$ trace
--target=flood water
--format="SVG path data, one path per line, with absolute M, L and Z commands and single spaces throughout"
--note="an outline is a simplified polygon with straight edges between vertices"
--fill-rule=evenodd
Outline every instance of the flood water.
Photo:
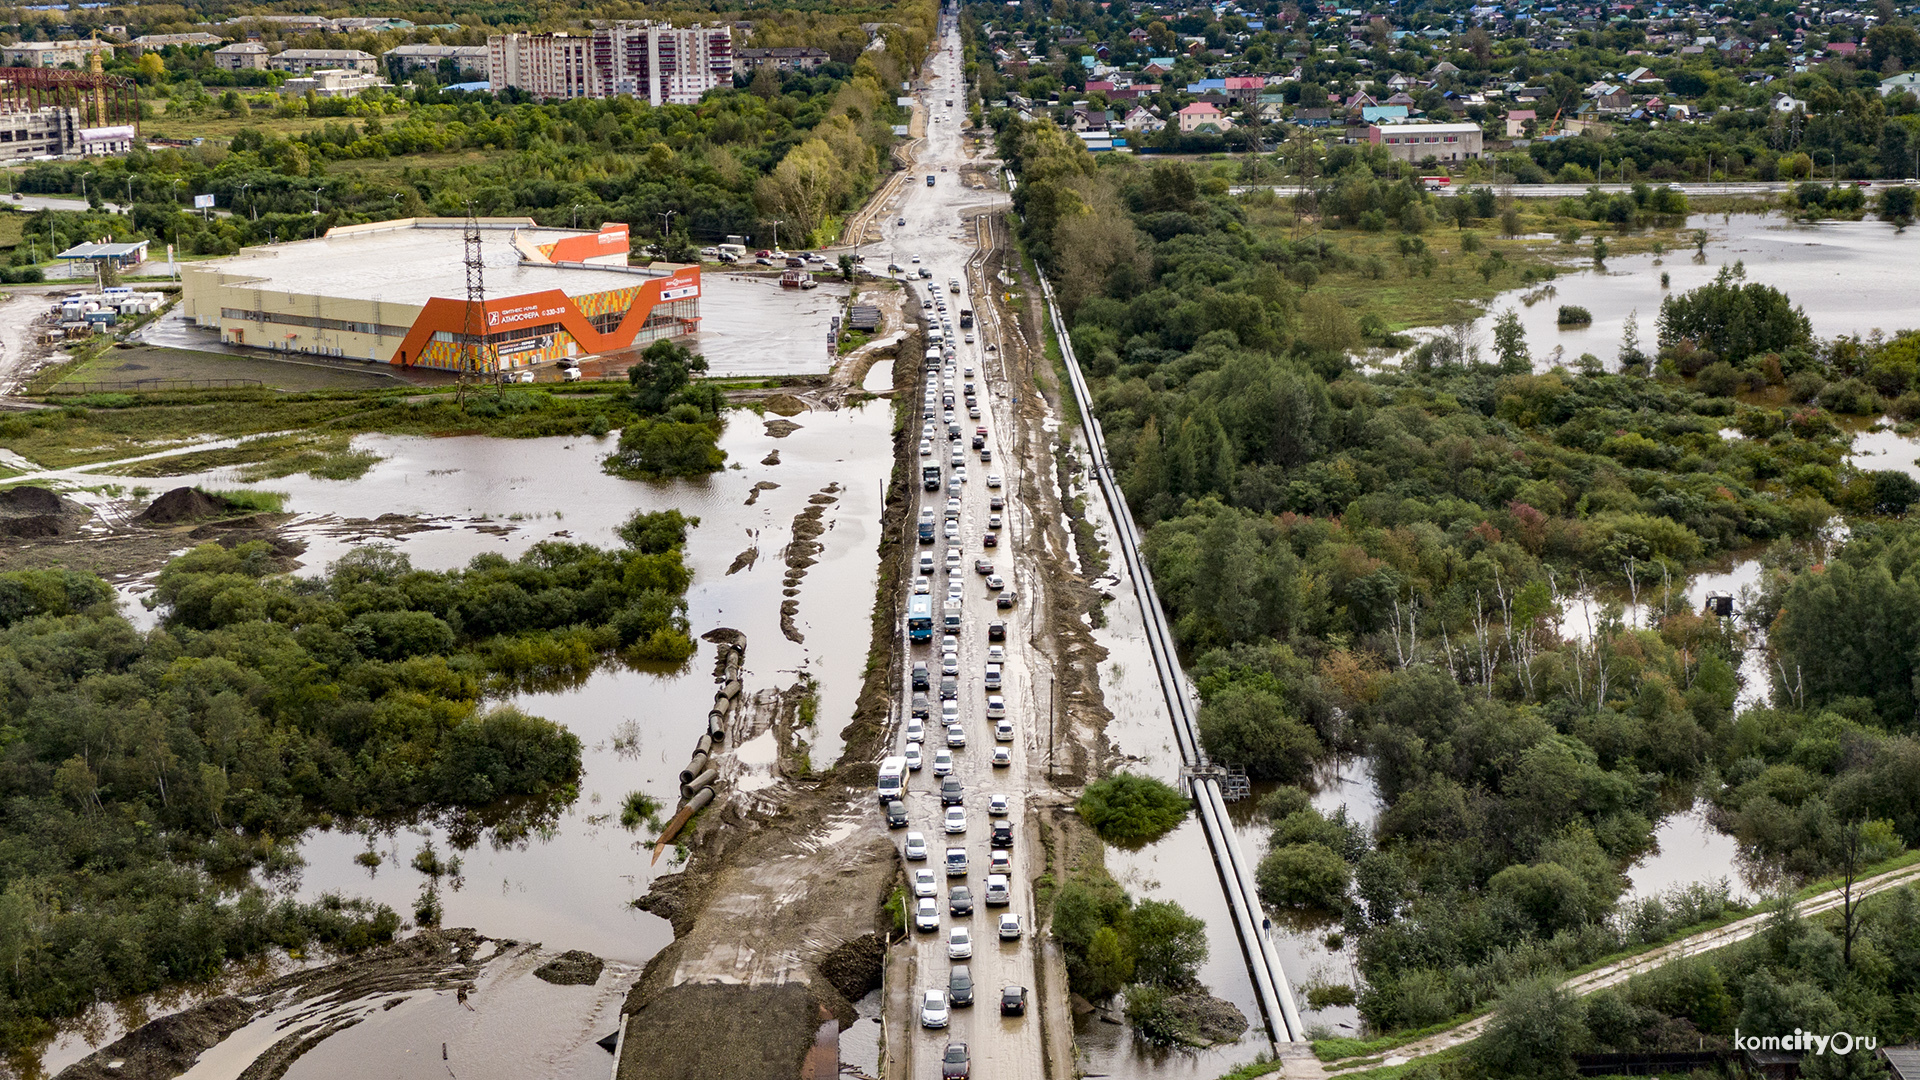
M 309 543 L 301 573 L 314 573 L 369 538 L 339 520 L 415 514 L 438 527 L 390 541 L 422 568 L 451 569 L 486 551 L 515 558 L 537 541 L 557 538 L 612 546 L 615 528 L 636 510 L 678 509 L 701 518 L 685 550 L 695 580 L 686 597 L 694 635 L 725 625 L 746 634 L 745 689 L 791 686 L 804 673 L 820 680 L 819 729 L 812 741 L 812 761 L 831 762 L 840 752 L 839 730 L 851 716 L 871 634 L 868 613 L 877 578 L 883 486 L 891 469 L 890 415 L 885 401 L 791 417 L 800 429 L 776 440 L 750 411 L 734 412 L 721 443 L 734 467 L 700 480 L 652 484 L 607 476 L 598 464 L 614 440 L 361 437 L 353 445 L 383 457 L 360 481 L 336 482 L 294 476 L 256 485 L 287 493 L 294 533 Z M 580 797 L 551 828 L 510 844 L 483 843 L 461 853 L 461 874 L 441 885 L 442 925 L 473 928 L 491 937 L 541 942 L 550 950 L 583 949 L 619 964 L 627 980 L 673 936 L 666 921 L 630 907 L 657 875 L 675 869 L 671 851 L 653 866 L 646 828 L 631 833 L 618 824 L 618 807 L 629 791 L 645 790 L 670 808 L 677 803 L 678 773 L 704 727 L 713 692 L 714 646 L 701 641 L 696 657 L 674 670 L 601 669 L 575 690 L 516 695 L 512 703 L 567 726 L 584 744 Z M 368 897 L 409 916 L 427 878 L 408 864 L 428 841 L 443 858 L 453 853 L 445 828 L 422 825 L 371 831 L 316 831 L 301 839 L 302 871 L 269 887 L 309 900 L 329 891 Z M 787 640 L 779 625 L 785 547 L 795 515 L 830 485 L 838 489 L 823 519 L 822 550 L 799 587 L 796 625 L 805 643 Z M 341 1076 L 388 1058 L 375 1025 L 310 1060 Z M 49 1048 L 44 1063 L 53 1071 L 121 1033 L 111 1017 L 85 1037 L 74 1031 Z M 560 1045 L 520 1047 L 521 1076 L 567 1076 L 570 1049 Z M 177 482 L 235 488 L 232 470 L 216 470 Z M 541 1027 L 541 1037 L 565 1041 L 586 1031 Z M 370 848 L 382 857 L 374 869 L 354 861 Z M 758 551 L 730 576 L 738 555 Z M 759 464 L 777 448 L 781 464 Z
M 1519 313 L 1537 371 L 1562 363 L 1570 367 L 1582 353 L 1591 353 L 1615 370 L 1623 325 L 1629 313 L 1637 313 L 1639 347 L 1650 354 L 1655 348 L 1661 299 L 1710 282 L 1723 266 L 1743 261 L 1747 280 L 1779 288 L 1806 312 L 1816 335 L 1866 334 L 1876 328 L 1888 333 L 1920 324 L 1913 312 L 1914 259 L 1920 255 L 1920 233 L 1897 234 L 1890 225 L 1876 221 L 1799 224 L 1778 213 L 1691 216 L 1688 229 L 1704 229 L 1711 235 L 1701 262 L 1691 246 L 1666 252 L 1610 258 L 1603 271 L 1580 269 L 1562 273 L 1553 284 L 1557 294 L 1527 306 L 1521 298 L 1532 290 L 1518 289 L 1499 295 L 1476 324 L 1483 350 L 1491 348 L 1493 320 L 1509 309 Z M 1560 328 L 1556 322 L 1560 305 L 1587 307 L 1594 319 L 1588 326 Z M 1661 289 L 1661 273 L 1669 274 L 1671 288 Z M 1563 250 L 1571 256 L 1586 248 L 1578 245 Z
M 702 275 L 702 329 L 688 346 L 708 359 L 710 376 L 822 374 L 830 370 L 835 354 L 829 336 L 833 315 L 843 312 L 848 293 L 846 284 L 824 282 L 814 290 L 782 288 L 776 278 L 709 272 Z

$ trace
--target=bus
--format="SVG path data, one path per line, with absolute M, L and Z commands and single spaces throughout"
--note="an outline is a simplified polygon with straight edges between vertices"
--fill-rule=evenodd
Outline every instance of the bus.
M 933 628 L 932 599 L 929 594 L 914 594 L 910 599 L 907 623 L 910 640 L 914 642 L 926 642 L 931 640 Z

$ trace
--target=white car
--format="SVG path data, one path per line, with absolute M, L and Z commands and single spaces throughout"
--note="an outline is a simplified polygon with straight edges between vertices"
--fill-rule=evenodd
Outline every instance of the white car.
M 971 363 L 965 365 L 963 370 L 966 377 L 971 378 L 975 374 L 973 366 Z
M 957 722 L 948 727 L 946 735 L 948 746 L 954 748 L 963 748 L 966 744 L 966 736 L 964 730 Z
M 999 935 L 1002 940 L 1017 940 L 1021 935 L 1021 925 L 1019 915 L 1010 912 L 1001 914 L 999 921 Z
M 995 735 L 996 741 L 1005 742 L 1011 742 L 1014 737 L 1014 729 L 1011 721 L 1003 717 L 995 723 Z
M 910 743 L 923 743 L 925 738 L 925 730 L 923 722 L 917 717 L 908 720 L 905 730 L 906 739 Z
M 959 707 L 956 699 L 944 699 L 941 704 L 942 722 L 950 731 L 959 727 Z
M 959 806 L 947 808 L 944 819 L 944 831 L 949 834 L 964 834 L 967 828 L 966 813 L 964 808 Z
M 1011 765 L 1011 749 L 1006 746 L 995 746 L 991 752 L 990 759 L 992 767 L 1007 767 Z
M 1000 530 L 1003 526 L 1003 515 L 998 513 L 994 513 L 989 515 L 987 527 L 992 530 Z
M 914 594 L 919 595 L 930 595 L 931 589 L 931 583 L 930 578 L 922 576 L 917 576 L 914 583 L 913 590 Z
M 948 941 L 948 955 L 950 959 L 967 959 L 971 957 L 972 953 L 971 937 L 968 928 L 964 926 L 953 926 L 950 931 Z M 1003 920 L 1003 936 L 1004 934 L 1004 918 Z
M 1004 698 L 1000 695 L 991 695 L 987 696 L 986 718 L 996 720 L 1005 716 L 1005 705 Z
M 923 1027 L 933 1029 L 944 1028 L 948 1026 L 950 1015 L 946 991 L 936 988 L 925 991 L 919 1019 Z
M 1010 811 L 1010 797 L 1004 793 L 996 793 L 988 796 L 987 811 L 990 816 L 995 817 L 1006 816 Z M 910 843 L 913 834 L 909 834 Z
M 943 777 L 952 773 L 954 764 L 951 750 L 942 747 L 934 753 L 932 770 L 934 775 Z
M 923 768 L 922 745 L 918 742 L 911 742 L 906 745 L 903 754 L 905 763 L 910 771 L 919 771 Z
M 1010 851 L 1002 849 L 995 849 L 990 852 L 989 874 L 1009 874 L 1011 870 L 1011 862 Z
M 987 588 L 991 591 L 997 591 L 1003 589 L 1005 584 L 1004 580 L 999 574 L 990 574 L 986 579 L 985 583 Z
M 936 899 L 929 897 L 916 900 L 914 919 L 916 929 L 925 932 L 936 931 L 940 925 L 940 907 Z
M 911 262 L 916 264 L 920 262 L 921 258 L 919 254 L 914 254 L 911 258 Z
M 994 473 L 987 476 L 987 487 L 999 489 L 1002 485 L 1002 478 L 1000 474 Z
M 928 856 L 928 849 L 924 834 L 916 831 L 910 831 L 905 835 L 904 856 L 908 861 L 918 861 L 925 860 Z
M 938 893 L 938 880 L 934 870 L 930 868 L 920 868 L 914 870 L 912 874 L 912 884 L 914 897 L 936 897 Z
M 1003 645 L 995 644 L 988 647 L 986 658 L 988 663 L 1004 663 L 1005 659 L 1005 650 Z

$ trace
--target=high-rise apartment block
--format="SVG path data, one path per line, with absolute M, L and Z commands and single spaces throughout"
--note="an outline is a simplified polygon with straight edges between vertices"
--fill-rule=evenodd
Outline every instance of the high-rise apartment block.
M 496 34 L 488 40 L 488 77 L 493 91 L 517 88 L 537 98 L 601 98 L 626 94 L 653 104 L 694 104 L 710 88 L 730 84 L 735 66 L 730 28 L 723 25 L 680 28 L 646 22 L 623 23 L 582 34 Z

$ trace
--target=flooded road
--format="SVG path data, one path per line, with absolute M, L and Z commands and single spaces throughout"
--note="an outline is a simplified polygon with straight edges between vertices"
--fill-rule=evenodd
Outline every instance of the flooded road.
M 1920 249 L 1920 238 L 1877 221 L 1796 223 L 1779 214 L 1693 215 L 1686 227 L 1709 232 L 1704 261 L 1696 261 L 1692 248 L 1608 259 L 1604 271 L 1580 269 L 1562 273 L 1553 284 L 1557 293 L 1528 306 L 1521 300 L 1531 289 L 1516 289 L 1496 297 L 1476 324 L 1484 350 L 1491 344 L 1493 319 L 1510 308 L 1519 314 L 1537 370 L 1547 370 L 1559 362 L 1571 367 L 1582 353 L 1591 353 L 1615 370 L 1623 326 L 1630 312 L 1637 316 L 1640 349 L 1654 351 L 1661 299 L 1709 283 L 1723 266 L 1743 261 L 1747 280 L 1780 288 L 1807 314 L 1815 335 L 1866 334 L 1877 328 L 1889 333 L 1920 324 L 1912 312 L 1913 266 Z M 1590 325 L 1561 328 L 1556 323 L 1560 305 L 1585 306 L 1594 317 Z M 1669 276 L 1670 288 L 1661 289 L 1661 273 Z
M 340 520 L 415 514 L 435 526 L 392 542 L 419 567 L 456 568 L 484 551 L 515 557 L 543 539 L 615 545 L 614 529 L 637 509 L 677 509 L 701 519 L 685 550 L 695 580 L 686 597 L 694 635 L 725 625 L 746 634 L 746 690 L 791 686 L 803 673 L 819 680 L 821 698 L 813 761 L 838 757 L 840 729 L 851 715 L 870 637 L 868 610 L 877 580 L 882 487 L 891 469 L 890 414 L 885 401 L 789 418 L 800 428 L 775 439 L 753 412 L 734 411 L 721 443 L 731 467 L 704 479 L 649 484 L 607 476 L 598 467 L 614 440 L 361 437 L 353 445 L 383 458 L 357 482 L 334 482 L 293 475 L 257 486 L 287 493 L 293 534 L 310 544 L 301 573 L 313 573 L 370 538 Z M 715 645 L 701 641 L 695 658 L 673 670 L 601 669 L 578 688 L 514 696 L 515 705 L 565 725 L 584 743 L 580 797 L 549 830 L 456 853 L 441 825 L 308 833 L 298 845 L 305 868 L 267 887 L 308 900 L 330 892 L 369 897 L 408 915 L 428 878 L 409 864 L 424 845 L 461 858 L 460 873 L 441 883 L 442 924 L 559 949 L 583 949 L 617 964 L 627 980 L 673 936 L 666 921 L 630 907 L 657 875 L 675 869 L 672 853 L 650 866 L 649 831 L 629 832 L 618 824 L 618 807 L 629 791 L 643 790 L 673 807 L 681 768 L 712 704 Z M 792 522 L 816 493 L 837 487 L 823 520 L 822 550 L 797 590 L 796 643 L 782 634 L 779 613 Z M 316 1057 L 338 1076 L 348 1062 L 387 1062 L 400 1052 L 367 1032 Z M 51 1069 L 118 1035 L 112 1024 L 56 1043 L 45 1059 Z M 520 1076 L 571 1076 L 558 1043 L 519 1059 Z M 226 469 L 180 478 L 179 484 L 242 487 Z M 369 850 L 380 856 L 377 867 L 356 860 Z M 560 1042 L 580 1033 L 552 1030 Z M 760 464 L 778 449 L 780 464 Z M 429 1072 L 445 1075 L 437 1055 Z

